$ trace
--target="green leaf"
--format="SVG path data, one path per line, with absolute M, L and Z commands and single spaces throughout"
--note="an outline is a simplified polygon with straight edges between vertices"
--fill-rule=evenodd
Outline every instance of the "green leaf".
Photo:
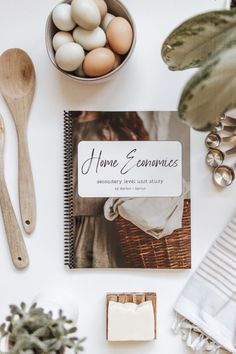
M 210 130 L 218 123 L 220 116 L 229 110 L 236 107 L 236 47 L 235 40 L 234 40 L 225 44 L 224 49 L 216 54 L 202 66 L 199 70 L 186 85 L 179 103 L 179 116 L 195 129 L 203 131 Z
M 39 328 L 35 330 L 32 334 L 33 335 L 36 337 L 41 337 L 45 338 L 49 337 L 50 333 L 50 331 L 48 327 L 46 326 Z
M 162 58 L 168 66 L 170 70 L 182 70 L 190 68 L 199 67 L 216 51 L 221 47 L 224 42 L 230 38 L 236 38 L 236 10 L 225 10 L 221 11 L 217 11 L 209 12 L 193 17 L 185 22 L 173 31 L 166 39 L 162 47 Z
M 66 332 L 69 334 L 71 334 L 77 332 L 77 327 L 72 327 Z

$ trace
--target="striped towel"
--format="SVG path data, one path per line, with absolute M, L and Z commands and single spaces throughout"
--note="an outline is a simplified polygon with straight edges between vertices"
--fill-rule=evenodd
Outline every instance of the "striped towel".
M 236 215 L 230 222 L 212 246 L 193 276 L 191 277 L 175 305 L 176 317 L 173 327 L 174 333 L 181 333 L 183 339 L 186 343 L 193 351 L 198 352 L 221 353 L 221 349 L 236 354 Z

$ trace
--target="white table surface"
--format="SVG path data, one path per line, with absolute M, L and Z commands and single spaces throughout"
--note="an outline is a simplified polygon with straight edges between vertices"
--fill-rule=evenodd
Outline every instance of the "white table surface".
M 74 295 L 77 299 L 80 313 L 79 317 L 80 335 L 88 337 L 85 346 L 87 354 L 142 354 L 182 354 L 190 352 L 182 343 L 180 337 L 172 334 L 171 325 L 173 318 L 172 307 L 177 297 L 187 280 L 202 258 L 212 242 L 236 210 L 236 182 L 232 187 L 220 192 L 213 186 L 209 171 L 205 164 L 204 134 L 192 132 L 192 251 L 193 271 L 89 270 L 68 271 L 63 265 L 63 109 L 114 110 L 171 110 L 176 108 L 180 91 L 191 72 L 169 72 L 160 59 L 160 46 L 166 35 L 184 19 L 191 15 L 213 8 L 222 8 L 225 0 L 124 0 L 134 17 L 137 25 L 138 33 L 137 45 L 131 61 L 122 73 L 109 83 L 91 86 L 87 85 L 82 86 L 58 73 L 52 66 L 47 56 L 44 41 L 44 28 L 47 15 L 56 4 L 58 0 L 20 0 L 0 0 L 0 52 L 12 47 L 21 47 L 29 53 L 36 67 L 37 79 L 37 88 L 31 112 L 28 133 L 37 198 L 37 227 L 33 235 L 25 237 L 30 257 L 30 268 L 20 273 L 12 267 L 2 221 L 0 217 L 0 322 L 8 312 L 8 303 L 30 302 L 37 293 L 55 287 L 63 288 Z M 149 343 L 137 344 L 108 344 L 105 340 L 105 312 L 104 301 L 106 292 L 115 291 L 156 291 L 158 295 L 157 315 L 158 319 L 158 341 Z M 17 146 L 15 129 L 5 102 L 0 98 L 0 109 L 4 117 L 6 126 L 6 179 L 18 219 L 20 220 L 18 201 L 17 170 Z

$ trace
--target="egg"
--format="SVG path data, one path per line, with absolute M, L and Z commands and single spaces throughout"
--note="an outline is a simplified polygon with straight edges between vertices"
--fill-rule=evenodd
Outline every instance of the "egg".
M 113 52 L 115 56 L 115 60 L 113 68 L 113 70 L 117 68 L 121 63 L 122 61 L 122 57 L 118 54 L 114 52 Z M 105 47 L 106 48 L 110 49 L 111 50 L 110 46 L 108 45 L 110 44 L 106 44 Z
M 83 48 L 78 44 L 76 43 L 65 43 L 56 51 L 55 60 L 57 64 L 61 69 L 65 71 L 70 72 L 74 71 L 79 68 L 79 67 L 83 61 L 85 56 Z
M 115 61 L 115 56 L 113 52 L 110 49 L 106 48 L 97 48 L 88 53 L 85 58 L 83 65 L 83 69 L 86 75 L 90 77 L 98 77 L 106 74 L 113 70 L 114 65 Z
M 122 61 L 121 56 L 116 53 L 114 53 L 115 57 L 115 62 L 113 68 L 114 69 L 115 69 L 120 65 Z
M 103 19 L 107 13 L 107 5 L 105 1 L 103 0 L 94 0 L 96 3 L 99 9 L 101 17 L 101 19 Z
M 99 9 L 97 5 L 94 0 L 73 0 L 71 6 L 71 12 L 73 20 L 81 27 L 87 30 L 91 30 L 95 29 L 99 25 L 101 21 L 101 17 Z
M 110 13 L 107 13 L 103 19 L 101 23 L 101 26 L 105 32 L 108 26 L 111 21 L 112 20 L 116 17 Z
M 76 27 L 74 31 L 73 32 L 73 37 L 75 41 L 76 42 L 80 44 L 85 50 L 89 51 L 99 47 L 103 47 L 106 43 L 106 35 L 104 31 L 99 27 L 91 31 L 86 30 L 79 27 Z
M 76 70 L 73 72 L 74 75 L 80 77 L 85 78 L 86 76 L 83 69 L 83 65 L 79 65 L 81 66 Z
M 109 44 L 113 50 L 117 53 L 122 55 L 126 54 L 129 50 L 132 44 L 133 38 L 133 31 L 131 26 L 129 22 L 125 19 L 121 17 L 114 17 L 116 18 L 112 19 L 108 26 L 106 30 L 107 37 Z
M 70 5 L 65 3 L 66 4 L 60 4 L 55 7 L 52 13 L 52 19 L 56 27 L 62 31 L 69 31 L 73 29 L 76 25 L 71 16 L 71 7 Z
M 59 31 L 54 36 L 52 42 L 54 50 L 57 51 L 58 48 L 62 45 L 66 43 L 73 42 L 74 42 L 73 36 L 69 32 Z

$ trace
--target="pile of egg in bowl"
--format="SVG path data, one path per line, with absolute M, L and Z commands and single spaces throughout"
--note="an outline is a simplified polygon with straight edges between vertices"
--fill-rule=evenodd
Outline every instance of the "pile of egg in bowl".
M 105 0 L 72 0 L 71 3 L 62 3 L 57 5 L 52 12 L 52 20 L 57 30 L 52 39 L 52 45 L 55 52 L 55 61 L 58 67 L 63 71 L 71 74 L 79 78 L 98 78 L 107 74 L 118 68 L 127 56 L 129 52 L 133 42 L 134 35 L 132 27 L 128 20 L 120 16 L 116 16 L 108 12 L 108 8 Z

